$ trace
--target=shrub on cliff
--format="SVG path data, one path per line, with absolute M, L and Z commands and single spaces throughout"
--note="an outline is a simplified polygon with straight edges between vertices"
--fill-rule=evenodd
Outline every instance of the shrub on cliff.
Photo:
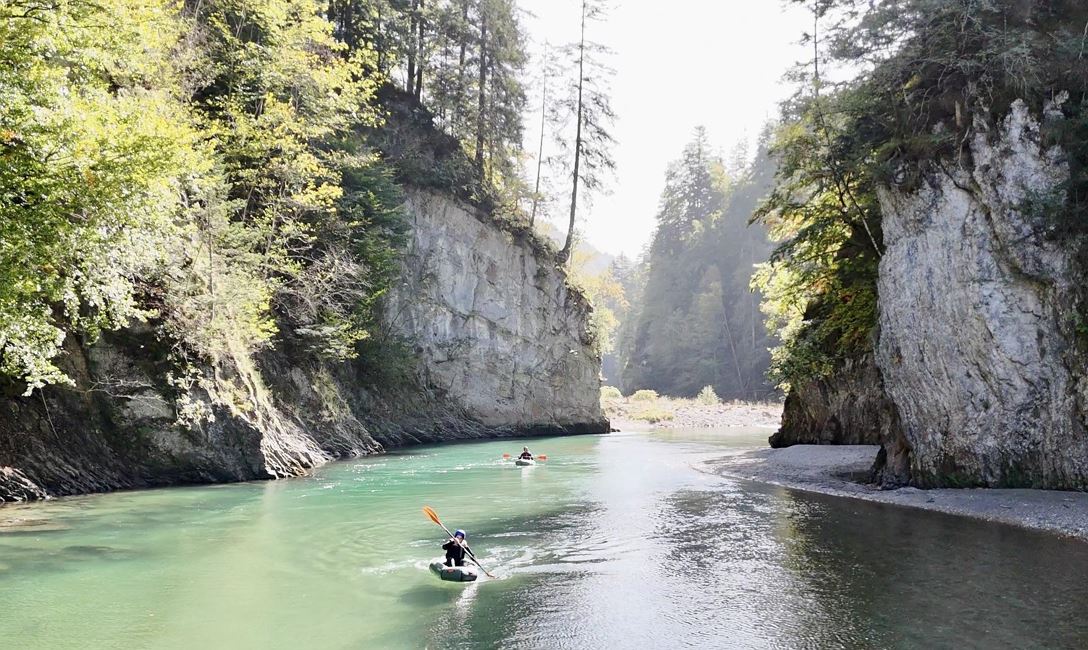
M 630 399 L 636 402 L 650 402 L 655 401 L 660 397 L 656 391 L 647 389 L 642 389 L 634 392 Z

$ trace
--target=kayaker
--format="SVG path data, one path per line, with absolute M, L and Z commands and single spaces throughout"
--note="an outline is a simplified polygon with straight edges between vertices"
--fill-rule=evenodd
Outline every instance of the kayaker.
M 529 451 L 527 446 L 524 446 L 522 452 L 519 457 L 519 459 L 529 460 L 533 460 L 533 456 Z
M 453 537 L 443 544 L 442 549 L 446 551 L 445 560 L 446 566 L 463 566 L 467 547 L 465 530 L 457 529 Z

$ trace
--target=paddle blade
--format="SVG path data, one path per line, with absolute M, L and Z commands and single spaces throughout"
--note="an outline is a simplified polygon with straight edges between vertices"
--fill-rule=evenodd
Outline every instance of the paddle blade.
M 508 459 L 512 456 L 508 453 L 503 453 L 502 456 L 503 459 Z
M 434 509 L 429 506 L 424 506 L 423 509 L 424 514 L 433 522 L 441 526 L 441 522 L 437 514 Z
M 542 461 L 546 461 L 548 458 L 548 456 L 546 455 L 540 455 L 536 456 L 536 459 Z

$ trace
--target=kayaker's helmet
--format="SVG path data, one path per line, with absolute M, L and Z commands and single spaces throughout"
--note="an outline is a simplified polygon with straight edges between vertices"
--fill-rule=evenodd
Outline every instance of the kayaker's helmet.
M 464 539 L 466 538 L 466 534 L 464 530 L 459 529 L 454 532 L 454 537 L 461 537 L 459 538 Z
M 527 452 L 529 451 L 527 446 L 524 446 L 523 448 L 523 452 Z

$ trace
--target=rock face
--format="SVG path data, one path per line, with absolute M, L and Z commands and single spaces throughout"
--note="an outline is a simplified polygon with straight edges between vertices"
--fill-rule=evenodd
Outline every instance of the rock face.
M 862 358 L 848 361 L 842 369 L 831 377 L 794 387 L 787 396 L 780 428 L 769 440 L 771 446 L 777 448 L 801 444 L 818 444 L 877 445 L 897 427 L 895 409 L 886 399 L 880 374 L 872 354 Z
M 883 446 L 874 468 L 875 479 L 885 485 L 1022 487 L 1088 489 L 1088 385 L 1081 318 L 1075 310 L 1083 295 L 1083 271 L 1076 263 L 1078 243 L 1054 236 L 1054 225 L 1068 173 L 1060 150 L 1043 146 L 1039 125 L 1022 102 L 1016 102 L 1001 125 L 991 132 L 979 121 L 971 145 L 972 167 L 933 175 L 921 190 L 905 192 L 887 188 L 880 192 L 885 249 L 879 272 L 879 333 L 873 363 L 852 363 L 830 380 L 800 387 L 787 399 L 782 428 L 771 444 L 872 442 L 875 433 Z M 1044 119 L 1061 119 L 1059 112 L 1048 109 Z
M 910 481 L 919 486 L 1010 486 L 1084 489 L 1088 484 L 1088 435 L 1085 430 L 1085 398 L 1088 394 L 1083 363 L 1076 351 L 1075 289 L 1082 280 L 1074 267 L 1074 244 L 1049 236 L 1046 210 L 1031 210 L 1033 202 L 1061 200 L 1060 185 L 1068 176 L 1060 151 L 1042 147 L 1038 125 L 1022 102 L 1016 102 L 997 134 L 978 133 L 972 145 L 973 169 L 938 177 L 925 189 L 906 195 L 889 190 L 881 193 L 886 252 L 879 267 L 880 336 L 876 358 L 888 393 L 902 420 L 899 453 L 909 455 Z
M 526 242 L 489 224 L 487 215 L 434 194 L 418 193 L 410 198 L 412 237 L 404 264 L 406 270 L 402 283 L 388 296 L 386 313 L 391 329 L 413 343 L 425 369 L 425 383 L 464 408 L 488 427 L 565 432 L 602 432 L 609 428 L 598 403 L 600 365 L 587 324 L 591 309 L 583 296 L 567 287 L 565 274 Z
M 581 295 L 566 288 L 564 275 L 526 240 L 518 240 L 481 214 L 434 195 L 418 195 L 408 205 L 413 221 L 413 239 L 405 261 L 403 282 L 387 304 L 387 326 L 417 352 L 414 376 L 400 382 L 386 382 L 358 362 L 329 365 L 284 344 L 258 355 L 236 354 L 180 378 L 154 328 L 144 326 L 107 334 L 90 346 L 69 335 L 61 367 L 75 382 L 75 387 L 50 387 L 27 398 L 17 385 L 0 386 L 0 501 L 26 500 L 114 489 L 297 476 L 331 459 L 368 454 L 408 444 L 517 434 L 607 432 L 609 426 L 599 407 L 599 364 L 587 332 L 590 309 Z

